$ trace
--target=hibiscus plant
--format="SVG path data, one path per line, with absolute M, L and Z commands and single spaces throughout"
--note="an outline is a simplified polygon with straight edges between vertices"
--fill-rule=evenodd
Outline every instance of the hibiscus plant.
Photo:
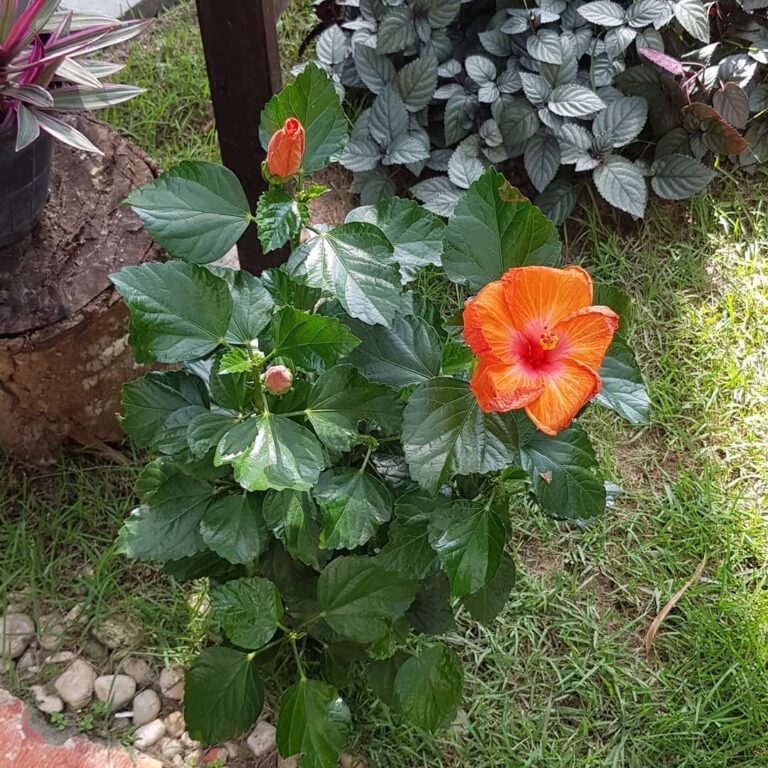
M 348 740 L 351 718 L 343 694 L 364 677 L 384 704 L 415 725 L 432 732 L 451 724 L 462 701 L 463 668 L 455 640 L 456 620 L 493 623 L 514 586 L 515 565 L 507 550 L 511 519 L 530 498 L 548 515 L 583 522 L 604 512 L 608 492 L 589 437 L 574 419 L 590 399 L 639 425 L 648 421 L 648 398 L 633 354 L 623 337 L 628 300 L 615 290 L 595 285 L 580 267 L 558 268 L 561 249 L 556 229 L 544 215 L 492 168 L 470 186 L 447 224 L 412 200 L 395 198 L 351 211 L 340 227 L 310 221 L 308 201 L 326 191 L 307 179 L 343 151 L 347 124 L 331 80 L 312 64 L 266 106 L 260 132 L 269 150 L 263 173 L 271 183 L 253 214 L 235 175 L 219 165 L 187 161 L 133 193 L 128 201 L 171 260 L 126 268 L 112 278 L 130 311 L 130 341 L 138 364 L 169 364 L 123 387 L 124 426 L 134 443 L 156 457 L 142 470 L 136 491 L 141 501 L 120 532 L 121 550 L 135 558 L 160 561 L 178 581 L 208 578 L 212 634 L 221 641 L 202 650 L 187 672 L 185 718 L 192 737 L 211 744 L 247 731 L 260 716 L 266 695 L 274 702 L 280 755 L 302 755 L 301 766 L 331 768 Z M 266 251 L 290 245 L 288 262 L 259 276 L 211 265 L 254 223 Z M 288 663 L 294 682 L 281 692 L 267 686 Z

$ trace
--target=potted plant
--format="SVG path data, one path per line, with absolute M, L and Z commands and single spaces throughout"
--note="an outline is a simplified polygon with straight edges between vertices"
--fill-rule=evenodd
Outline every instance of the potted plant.
M 58 10 L 60 0 L 0 0 L 0 248 L 18 241 L 39 222 L 47 198 L 54 138 L 84 151 L 100 152 L 85 136 L 59 117 L 58 113 L 112 106 L 136 96 L 142 90 L 131 86 L 102 83 L 102 79 L 116 73 L 122 67 L 90 55 L 97 51 L 133 38 L 147 25 L 146 21 L 121 21 L 98 14 Z

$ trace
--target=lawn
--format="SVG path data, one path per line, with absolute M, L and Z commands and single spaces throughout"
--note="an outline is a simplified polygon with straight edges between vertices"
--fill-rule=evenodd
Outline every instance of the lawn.
M 602 216 L 600 205 L 584 205 L 564 233 L 568 260 L 587 266 L 595 276 L 632 294 L 635 304 L 631 335 L 648 382 L 654 409 L 652 427 L 632 430 L 607 411 L 592 410 L 589 417 L 602 463 L 623 491 L 603 519 L 586 528 L 555 522 L 522 503 L 512 509 L 519 580 L 506 610 L 490 630 L 467 624 L 447 640 L 465 656 L 468 682 L 462 713 L 451 731 L 433 739 L 409 729 L 365 693 L 350 691 L 359 747 L 374 768 L 510 766 L 559 767 L 768 766 L 768 522 L 764 517 L 768 482 L 768 179 L 746 179 L 720 169 L 710 191 L 686 203 L 652 205 L 646 220 L 633 229 Z M 8 464 L 1 466 L 0 484 L 9 489 L 0 505 L 0 552 L 5 553 L 0 591 L 29 583 L 39 605 L 65 608 L 85 599 L 94 615 L 127 609 L 142 616 L 149 652 L 184 659 L 201 639 L 195 599 L 152 568 L 134 565 L 116 554 L 112 542 L 120 521 L 130 509 L 133 470 L 72 456 L 59 468 L 32 475 Z M 123 131 L 165 166 L 185 157 L 215 158 L 215 137 L 191 2 L 184 4 L 158 21 L 149 39 L 129 54 L 126 80 L 150 86 L 150 93 L 109 116 Z M 659 630 L 649 655 L 643 641 L 653 618 L 707 558 L 702 575 L 684 595 Z M 293 59 L 308 25 L 306 12 L 295 2 L 282 30 L 287 62 Z

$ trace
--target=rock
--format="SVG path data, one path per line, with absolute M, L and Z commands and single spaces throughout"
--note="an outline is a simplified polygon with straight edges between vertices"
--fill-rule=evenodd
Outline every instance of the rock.
M 135 758 L 136 762 L 134 764 L 136 768 L 164 768 L 164 764 L 160 761 L 152 757 L 145 755 L 140 755 Z
M 162 720 L 156 719 L 140 727 L 135 731 L 134 738 L 134 746 L 140 750 L 145 750 L 151 747 L 159 741 L 165 734 L 166 730 Z
M 145 660 L 134 657 L 129 657 L 122 663 L 122 671 L 134 679 L 138 686 L 148 686 L 152 681 L 152 671 L 150 665 Z
M 200 742 L 196 741 L 192 739 L 186 730 L 180 737 L 180 741 L 185 748 L 190 749 L 196 749 L 200 746 Z
M 199 768 L 201 755 L 201 751 L 199 749 L 195 749 L 187 754 L 184 761 L 184 766 L 187 768 Z
M 177 739 L 165 737 L 160 745 L 161 755 L 166 762 L 171 762 L 176 756 L 181 755 L 183 751 L 183 747 Z
M 27 680 L 35 676 L 40 670 L 38 663 L 36 644 L 33 642 L 22 655 L 18 660 L 16 666 L 16 672 L 21 680 Z
M 184 762 L 183 755 L 179 754 L 172 759 L 171 764 L 174 768 L 183 768 Z
M 82 649 L 82 654 L 92 661 L 97 664 L 103 664 L 108 660 L 109 656 L 108 652 L 104 646 L 94 639 L 89 639 L 84 645 Z
M 133 724 L 138 727 L 146 724 L 157 718 L 161 709 L 161 701 L 159 696 L 152 689 L 147 689 L 136 695 L 133 701 Z
M 95 680 L 94 689 L 97 698 L 102 702 L 110 702 L 110 711 L 114 711 L 124 706 L 132 699 L 136 692 L 136 682 L 131 677 L 121 674 L 100 676 Z
M 229 757 L 228 750 L 224 747 L 214 747 L 205 752 L 202 757 L 202 762 L 205 766 L 216 761 L 218 765 L 225 765 L 227 762 Z
M 112 650 L 136 647 L 139 643 L 143 633 L 141 625 L 138 620 L 128 614 L 122 614 L 106 619 L 99 624 L 93 632 L 94 637 L 106 648 Z
M 224 746 L 227 750 L 228 754 L 231 759 L 235 759 L 242 756 L 245 757 L 249 753 L 241 747 L 241 745 L 236 742 L 232 741 L 228 741 L 224 743 Z
M 170 668 L 166 668 L 161 671 L 159 680 L 161 693 L 168 699 L 179 700 L 183 699 L 184 689 L 184 669 L 180 665 L 176 665 Z
M 277 747 L 276 738 L 276 728 L 271 724 L 263 720 L 258 722 L 255 727 L 249 735 L 246 741 L 248 747 L 256 758 L 262 758 L 276 751 Z
M 45 664 L 58 664 L 69 663 L 73 661 L 77 658 L 76 654 L 70 651 L 60 651 L 50 655 L 45 658 Z
M 8 613 L 0 619 L 0 655 L 5 656 L 9 655 L 13 659 L 19 658 L 27 648 L 34 637 L 35 629 L 34 621 L 28 615 L 21 613 Z
M 60 697 L 56 694 L 48 693 L 44 686 L 35 685 L 30 688 L 35 698 L 35 704 L 40 711 L 49 714 L 58 713 L 64 711 L 64 703 Z
M 39 633 L 39 643 L 42 648 L 50 652 L 58 651 L 63 643 L 66 630 L 62 618 L 58 616 L 52 615 L 53 616 L 41 617 L 38 623 Z
M 186 729 L 184 717 L 182 712 L 173 712 L 165 717 L 164 722 L 168 735 L 175 739 L 181 737 Z
M 342 753 L 339 760 L 340 768 L 353 768 L 355 762 L 355 758 L 351 755 L 347 753 Z
M 83 604 L 76 604 L 64 617 L 63 622 L 66 627 L 70 627 L 78 625 L 83 626 L 86 622 L 86 618 L 84 612 L 84 608 Z
M 301 755 L 296 755 L 286 758 L 278 757 L 277 768 L 298 768 Z
M 92 699 L 96 674 L 92 668 L 87 662 L 77 659 L 63 673 L 56 678 L 54 685 L 56 692 L 71 709 L 78 710 L 88 705 Z

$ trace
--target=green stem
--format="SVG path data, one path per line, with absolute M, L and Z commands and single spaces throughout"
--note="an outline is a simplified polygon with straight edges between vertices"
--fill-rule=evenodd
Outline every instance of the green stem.
M 369 461 L 371 455 L 373 451 L 373 446 L 368 446 L 365 458 L 362 465 L 360 469 L 361 475 L 365 470 Z
M 296 632 L 291 632 L 288 637 L 291 643 L 292 650 L 296 661 L 301 681 L 305 681 L 306 677 L 300 655 L 297 646 L 297 636 Z

